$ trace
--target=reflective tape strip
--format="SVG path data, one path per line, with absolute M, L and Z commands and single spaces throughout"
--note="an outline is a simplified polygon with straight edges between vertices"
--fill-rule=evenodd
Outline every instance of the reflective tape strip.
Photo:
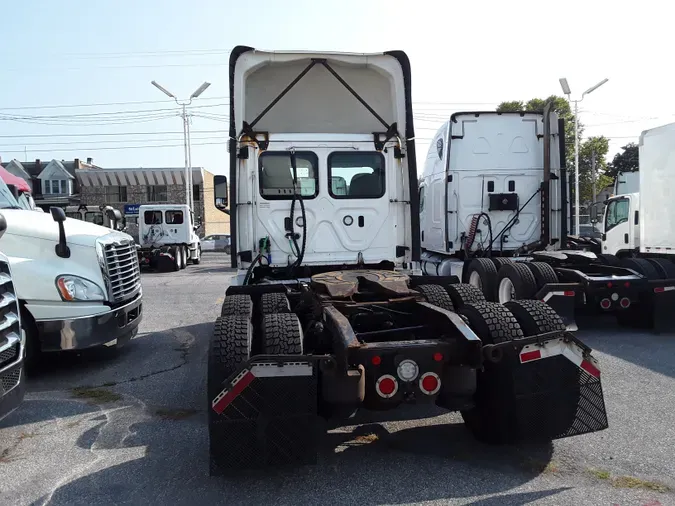
M 220 415 L 224 410 L 255 378 L 249 369 L 244 369 L 234 380 L 230 389 L 224 389 L 212 402 L 212 409 Z
M 286 377 L 294 377 L 309 376 L 313 375 L 313 368 L 312 364 L 305 362 L 288 362 L 281 365 L 273 363 L 260 363 L 254 364 L 249 368 L 242 370 L 233 381 L 231 387 L 227 388 L 220 392 L 212 402 L 212 409 L 220 415 L 228 405 L 232 403 L 255 378 Z
M 675 286 L 666 286 L 664 287 L 655 287 L 654 290 L 655 293 L 660 293 L 664 292 L 671 291 L 675 290 Z
M 576 292 L 572 291 L 557 291 L 553 292 L 548 292 L 542 300 L 543 302 L 547 302 L 548 300 L 554 296 L 574 296 Z
M 562 355 L 573 363 L 578 367 L 584 370 L 589 374 L 595 377 L 600 377 L 600 372 L 597 360 L 592 357 L 584 358 L 582 349 L 572 342 L 566 342 L 561 339 L 556 339 L 548 341 L 542 346 L 534 344 L 525 346 L 521 351 L 519 357 L 521 364 L 535 361 L 559 355 Z

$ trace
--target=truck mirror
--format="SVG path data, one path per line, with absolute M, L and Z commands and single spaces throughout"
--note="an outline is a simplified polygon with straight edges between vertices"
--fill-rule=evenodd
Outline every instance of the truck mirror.
M 65 211 L 59 207 L 51 207 L 50 212 L 53 219 L 58 223 L 59 231 L 59 241 L 55 248 L 56 255 L 62 258 L 70 258 L 70 250 L 67 244 L 64 223 L 66 219 Z
M 58 207 L 51 207 L 50 210 L 51 215 L 54 221 L 58 223 L 62 223 L 66 220 L 66 216 L 64 211 L 62 208 Z
M 598 218 L 598 210 L 597 206 L 592 206 L 590 210 L 590 217 L 592 222 L 597 222 Z
M 19 194 L 18 187 L 12 184 L 8 184 L 7 186 L 10 191 L 16 200 L 17 198 L 18 200 Z
M 214 175 L 214 199 L 215 207 L 221 210 L 227 208 L 228 204 L 228 196 L 227 177 L 223 175 Z

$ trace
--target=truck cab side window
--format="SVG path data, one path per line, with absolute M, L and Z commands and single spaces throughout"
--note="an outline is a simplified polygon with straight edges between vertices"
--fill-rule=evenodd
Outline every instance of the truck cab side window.
M 605 233 L 620 224 L 628 221 L 629 217 L 629 200 L 624 198 L 614 200 L 609 203 L 607 208 L 605 228 Z
M 425 188 L 423 185 L 419 190 L 419 209 L 420 213 L 424 211 L 425 197 Z

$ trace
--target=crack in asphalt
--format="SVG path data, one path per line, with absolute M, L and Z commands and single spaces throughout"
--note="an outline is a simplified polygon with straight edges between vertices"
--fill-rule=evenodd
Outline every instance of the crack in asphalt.
M 187 338 L 186 342 L 183 342 L 178 348 L 174 348 L 174 351 L 180 351 L 180 356 L 179 358 L 181 362 L 173 366 L 132 377 L 127 379 L 116 381 L 110 381 L 99 384 L 90 385 L 86 385 L 81 388 L 100 388 L 109 387 L 126 384 L 133 382 L 140 381 L 161 374 L 174 371 L 188 364 L 190 348 L 195 343 L 195 337 L 192 333 L 182 330 L 171 329 L 169 332 L 175 335 L 178 339 Z

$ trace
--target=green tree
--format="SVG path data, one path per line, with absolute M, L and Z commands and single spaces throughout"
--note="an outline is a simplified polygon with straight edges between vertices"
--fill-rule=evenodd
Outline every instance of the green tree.
M 578 130 L 580 143 L 579 144 L 580 202 L 592 201 L 592 185 L 593 181 L 591 157 L 594 150 L 596 154 L 596 170 L 595 179 L 597 193 L 611 182 L 611 177 L 606 174 L 607 168 L 605 157 L 608 151 L 608 140 L 604 137 L 593 137 L 582 142 L 581 140 L 584 129 L 583 124 L 579 121 Z M 544 99 L 535 98 L 526 102 L 520 101 L 510 101 L 502 102 L 497 108 L 497 112 L 542 111 L 547 103 L 551 102 L 555 113 L 565 121 L 565 142 L 566 166 L 570 183 L 573 192 L 575 177 L 575 136 L 574 115 L 566 98 L 554 95 Z
M 608 165 L 608 173 L 612 178 L 616 178 L 618 172 L 631 172 L 639 170 L 639 148 L 637 144 L 633 143 L 630 143 L 620 149 L 624 151 L 615 155 L 612 161 Z
M 604 188 L 612 184 L 613 178 L 607 174 L 607 165 L 606 158 L 609 148 L 609 140 L 605 136 L 590 137 L 580 144 L 579 155 L 580 185 L 580 203 L 593 203 L 593 183 L 595 182 L 596 195 Z M 593 158 L 595 158 L 595 170 L 593 170 Z

